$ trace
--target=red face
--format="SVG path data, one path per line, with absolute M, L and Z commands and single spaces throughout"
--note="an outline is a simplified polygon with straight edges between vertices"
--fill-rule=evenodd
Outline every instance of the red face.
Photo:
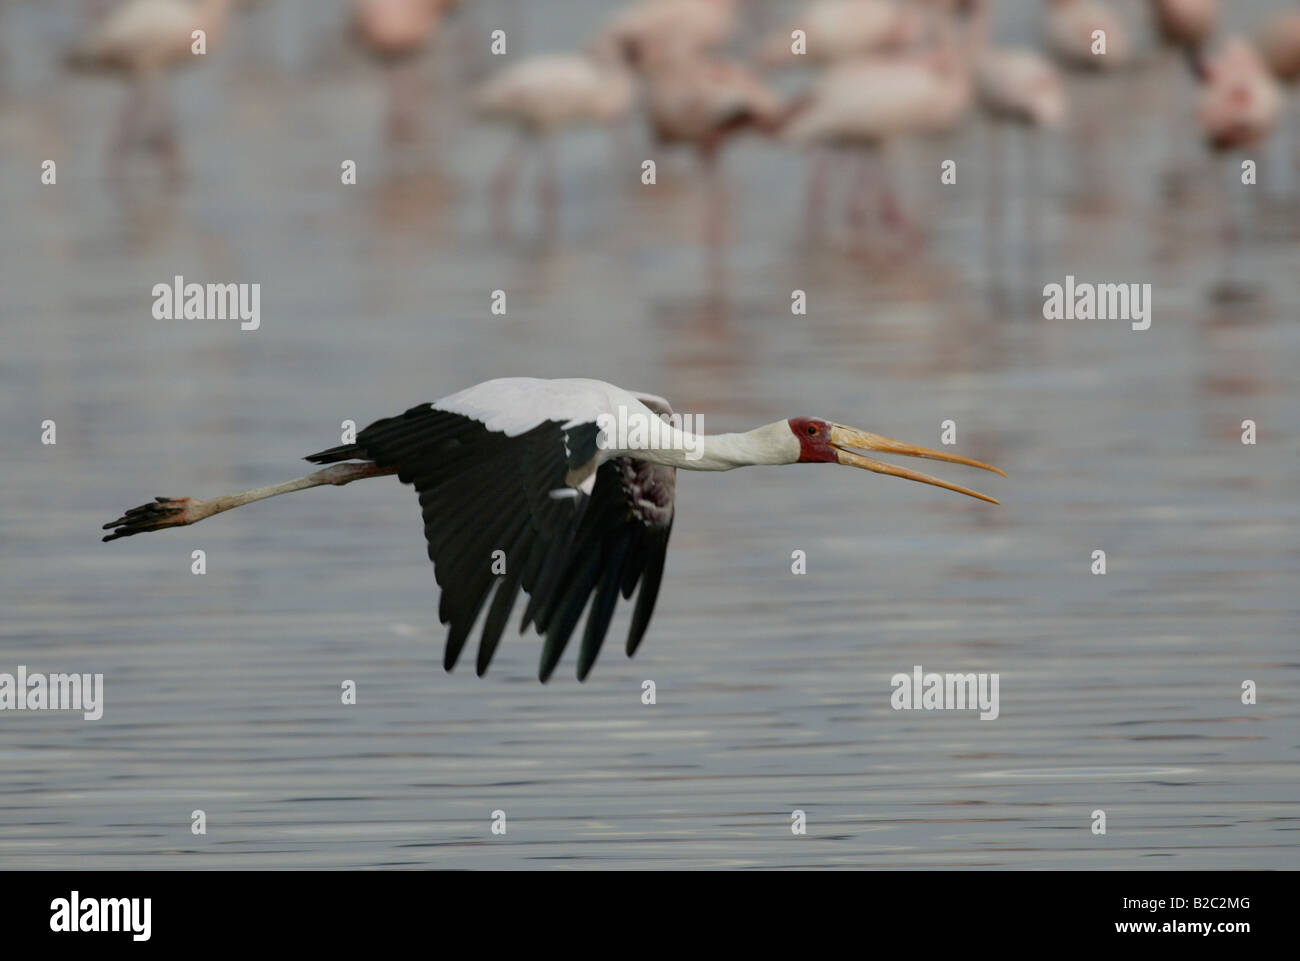
M 801 451 L 799 463 L 827 462 L 836 463 L 838 459 L 836 450 L 830 445 L 831 425 L 824 420 L 808 417 L 796 417 L 788 420 L 789 427 L 800 443 Z

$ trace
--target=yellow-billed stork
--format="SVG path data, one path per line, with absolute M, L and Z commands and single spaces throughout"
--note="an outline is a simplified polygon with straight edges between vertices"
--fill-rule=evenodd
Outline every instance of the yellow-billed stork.
M 927 483 L 997 504 L 991 497 L 922 473 L 867 457 L 860 451 L 880 451 L 957 463 L 1003 473 L 990 465 L 807 416 L 781 420 L 747 432 L 708 435 L 683 430 L 666 400 L 590 379 L 507 378 L 491 380 L 368 426 L 350 443 L 311 454 L 305 459 L 329 467 L 297 480 L 212 499 L 158 497 L 105 525 L 105 541 L 190 523 L 242 505 L 292 491 L 392 474 L 418 491 L 429 555 L 441 590 L 439 617 L 449 628 L 443 666 L 452 669 L 491 594 L 478 651 L 477 673 L 486 671 L 521 589 L 529 595 L 520 630 L 532 625 L 545 637 L 538 674 L 548 680 L 584 610 L 591 603 L 578 659 L 578 678 L 584 680 L 594 663 L 621 592 L 626 600 L 640 587 L 625 648 L 630 657 L 643 639 L 659 590 L 674 513 L 676 469 L 720 471 L 751 465 L 837 463 Z M 497 551 L 505 551 L 505 574 L 492 563 Z

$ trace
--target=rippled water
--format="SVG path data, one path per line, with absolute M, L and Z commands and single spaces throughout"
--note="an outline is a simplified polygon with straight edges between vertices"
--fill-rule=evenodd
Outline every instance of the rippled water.
M 76 24 L 75 6 L 0 8 L 0 278 L 4 307 L 0 400 L 7 454 L 0 482 L 0 670 L 104 672 L 105 715 L 0 713 L 0 867 L 721 867 L 1296 868 L 1299 509 L 1296 479 L 1300 219 L 1284 128 L 1261 160 L 1262 182 L 1240 208 L 1249 226 L 1239 274 L 1253 298 L 1216 301 L 1220 175 L 1187 143 L 1193 189 L 1176 203 L 1159 190 L 1165 127 L 1151 70 L 1074 88 L 1099 118 L 1097 158 L 1083 163 L 1070 136 L 1042 144 L 1042 203 L 1023 205 L 1020 139 L 1005 142 L 1008 201 L 997 256 L 986 217 L 990 141 L 979 124 L 901 157 L 906 201 L 929 224 L 929 245 L 905 259 L 854 256 L 842 233 L 803 238 L 801 158 L 775 145 L 745 140 L 725 161 L 735 220 L 720 267 L 700 249 L 700 187 L 688 156 L 664 160 L 656 188 L 639 184 L 640 138 L 579 132 L 559 145 L 563 215 L 558 239 L 540 238 L 526 176 L 510 238 L 488 229 L 488 178 L 508 140 L 463 115 L 463 89 L 487 65 L 464 50 L 470 32 L 514 15 L 521 50 L 562 48 L 591 28 L 600 3 L 557 5 L 554 18 L 496 3 L 448 30 L 429 62 L 428 130 L 414 146 L 384 147 L 377 71 L 343 48 L 338 7 L 284 0 L 245 13 L 225 50 L 175 84 L 189 179 L 170 191 L 143 155 L 119 191 L 105 184 L 102 149 L 122 92 L 108 80 L 62 77 L 48 57 Z M 413 494 L 390 479 L 278 498 L 188 529 L 101 545 L 99 524 L 153 494 L 210 496 L 298 476 L 301 455 L 333 444 L 345 417 L 364 423 L 488 377 L 588 375 L 663 394 L 719 432 L 807 412 L 936 447 L 942 420 L 957 421 L 960 452 L 1003 466 L 1009 480 L 946 466 L 939 473 L 999 496 L 1001 508 L 860 472 L 802 467 L 680 477 L 677 524 L 657 617 L 635 661 L 621 656 L 622 616 L 588 683 L 574 681 L 572 651 L 546 687 L 536 683 L 537 637 L 507 637 L 487 678 L 441 671 L 442 630 Z M 262 330 L 242 334 L 234 322 L 152 320 L 150 288 L 175 276 L 262 283 Z M 1155 285 L 1153 326 L 1137 334 L 1125 322 L 1043 321 L 1041 285 L 1065 277 Z M 1001 716 L 891 710 L 889 678 L 913 667 L 1000 673 Z M 935 190 L 929 174 L 945 156 L 959 160 L 959 185 Z M 40 160 L 58 160 L 58 187 L 39 186 Z M 358 161 L 358 186 L 337 183 L 342 159 Z M 491 290 L 508 291 L 507 316 L 489 313 Z M 808 291 L 808 316 L 789 313 L 794 288 Z M 1240 444 L 1241 420 L 1258 422 L 1258 445 Z M 38 443 L 44 419 L 58 422 L 57 446 Z M 343 679 L 358 683 L 359 704 L 339 704 Z M 1244 679 L 1258 683 L 1259 704 L 1239 703 Z M 792 810 L 807 812 L 808 835 L 791 835 Z M 206 551 L 208 574 L 190 574 L 192 550 Z M 189 832 L 194 809 L 207 812 L 207 836 Z M 790 573 L 793 550 L 807 552 L 807 576 Z M 1107 575 L 1089 573 L 1095 549 L 1107 551 Z M 1095 809 L 1107 812 L 1107 835 L 1089 832 Z M 506 836 L 489 832 L 495 810 L 507 814 Z M 656 682 L 657 704 L 640 703 L 645 679 Z

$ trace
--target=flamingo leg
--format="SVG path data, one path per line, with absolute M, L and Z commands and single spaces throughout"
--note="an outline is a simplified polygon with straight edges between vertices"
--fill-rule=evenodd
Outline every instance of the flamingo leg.
M 1031 290 L 1041 276 L 1042 248 L 1040 241 L 1044 192 L 1042 186 L 1042 167 L 1040 161 L 1041 131 L 1026 128 L 1023 135 L 1025 175 L 1024 212 L 1026 247 L 1026 265 L 1027 285 Z
M 873 189 L 873 185 L 877 182 L 879 158 L 876 151 L 868 149 L 859 152 L 850 188 L 850 194 L 847 206 L 847 218 L 850 226 L 854 231 L 856 242 L 861 243 L 865 242 L 869 220 L 869 199 L 872 193 L 878 192 L 878 188 Z
M 157 114 L 156 143 L 155 148 L 160 155 L 168 180 L 174 184 L 180 180 L 184 172 L 176 121 L 174 111 L 166 91 L 161 89 L 154 89 Z
M 716 249 L 724 245 L 728 232 L 729 210 L 725 184 L 720 173 L 719 152 L 717 143 L 702 143 L 699 149 L 699 158 L 705 174 L 704 190 L 708 193 L 703 226 L 703 239 L 706 246 Z
M 988 170 L 986 182 L 986 215 L 987 233 L 984 243 L 990 290 L 996 293 L 1001 286 L 1003 264 L 1002 251 L 1004 236 L 1003 213 L 1005 202 L 1003 191 L 1005 176 L 1003 157 L 1003 143 L 1005 135 L 1005 124 L 995 116 L 987 125 L 988 145 Z
M 1231 191 L 1225 190 L 1223 208 L 1224 218 L 1222 228 L 1222 235 L 1225 245 L 1225 257 L 1224 261 L 1225 279 L 1232 280 L 1236 270 L 1236 262 L 1239 255 L 1241 240 L 1241 232 L 1236 215 L 1236 205 Z M 1235 172 L 1229 163 L 1227 172 L 1230 178 Z
M 555 146 L 550 136 L 543 136 L 539 142 L 540 163 L 538 177 L 538 197 L 540 221 L 542 234 L 547 237 L 554 236 L 558 227 L 559 187 L 555 161 Z
M 1291 188 L 1293 196 L 1300 196 L 1300 91 L 1293 91 L 1291 95 L 1291 106 L 1289 128 L 1289 145 L 1292 155 L 1292 177 Z
M 510 217 L 510 205 L 519 171 L 525 159 L 526 135 L 521 131 L 514 136 L 502 163 L 493 177 L 491 188 L 494 226 L 498 233 L 504 233 L 508 228 Z
M 109 144 L 107 165 L 113 179 L 119 179 L 131 150 L 139 138 L 140 122 L 147 110 L 148 89 L 143 78 L 137 77 L 131 83 L 121 110 L 114 135 Z
M 807 183 L 805 207 L 805 232 L 811 238 L 819 233 L 824 222 L 828 180 L 828 169 L 831 158 L 826 148 L 813 148 L 809 161 L 809 173 Z
M 1194 108 L 1189 101 L 1189 85 L 1182 82 L 1184 71 L 1180 63 L 1181 57 L 1175 47 L 1169 47 L 1161 55 L 1159 69 L 1161 84 L 1160 108 L 1165 113 L 1160 151 L 1161 155 L 1160 169 L 1166 196 L 1173 198 L 1181 197 L 1188 188 L 1188 169 L 1183 159 L 1186 155 L 1185 132 L 1192 128 Z
M 885 148 L 877 151 L 880 185 L 879 197 L 880 213 L 883 224 L 902 237 L 905 246 L 915 246 L 920 240 L 920 231 L 908 218 L 899 200 L 895 185 L 889 171 Z
M 416 138 L 419 128 L 416 108 L 419 101 L 419 84 L 418 65 L 413 57 L 391 66 L 387 73 L 389 92 L 389 104 L 387 122 L 389 137 L 396 142 L 408 142 Z
M 1225 161 L 1225 176 L 1222 180 L 1220 195 L 1221 219 L 1220 235 L 1222 244 L 1221 273 L 1212 295 L 1213 299 L 1220 302 L 1244 301 L 1253 297 L 1255 292 L 1239 279 L 1242 242 L 1242 231 L 1239 206 L 1236 202 L 1238 192 L 1229 188 L 1229 183 L 1236 183 L 1238 174 L 1234 158 L 1230 154 Z

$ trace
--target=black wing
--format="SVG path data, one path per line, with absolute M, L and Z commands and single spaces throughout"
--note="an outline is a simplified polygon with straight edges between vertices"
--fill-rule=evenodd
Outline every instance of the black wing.
M 578 678 L 585 679 L 596 658 L 613 615 L 620 591 L 626 600 L 640 586 L 627 641 L 628 656 L 636 651 L 649 623 L 661 581 L 673 515 L 675 470 L 627 457 L 607 461 L 596 472 L 590 495 L 567 485 L 566 479 L 595 458 L 598 429 L 594 423 L 568 427 L 549 420 L 514 438 L 488 429 L 472 418 L 423 405 L 375 423 L 360 432 L 355 443 L 308 456 L 316 464 L 359 458 L 397 469 L 399 479 L 419 492 L 429 553 L 441 591 L 439 619 L 449 626 L 443 666 L 453 668 L 485 604 L 488 608 L 478 648 L 477 673 L 486 672 L 521 590 L 529 596 L 520 631 L 532 624 L 545 637 L 538 674 L 543 682 L 551 675 L 590 600 L 591 604 L 579 653 Z

